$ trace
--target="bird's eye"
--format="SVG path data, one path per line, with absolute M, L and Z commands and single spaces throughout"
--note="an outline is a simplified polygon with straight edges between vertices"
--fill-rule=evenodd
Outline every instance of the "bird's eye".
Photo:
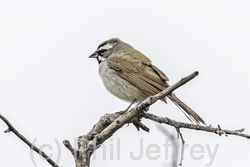
M 104 49 L 98 51 L 98 53 L 102 56 L 105 54 L 106 50 L 102 50 Z

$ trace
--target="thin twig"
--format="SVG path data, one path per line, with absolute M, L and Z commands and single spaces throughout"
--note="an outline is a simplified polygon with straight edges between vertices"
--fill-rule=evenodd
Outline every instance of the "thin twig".
M 34 145 L 29 141 L 21 134 L 15 129 L 12 125 L 4 116 L 0 114 L 0 118 L 5 122 L 8 127 L 8 129 L 4 131 L 5 133 L 12 132 L 20 139 L 25 143 L 33 150 L 43 157 L 51 166 L 55 167 L 59 167 L 50 157 L 41 150 Z
M 178 135 L 180 138 L 182 143 L 181 152 L 181 157 L 180 161 L 179 166 L 182 166 L 182 162 L 184 157 L 185 141 L 181 132 L 179 128 L 176 128 L 176 130 L 178 134 Z
M 172 161 L 172 165 L 170 166 L 174 167 L 177 167 L 178 165 L 177 166 L 177 161 L 179 153 L 178 145 L 177 142 L 175 142 L 176 137 L 171 133 L 167 131 L 168 130 L 164 127 L 163 129 L 163 127 L 158 125 L 159 126 L 157 126 L 159 130 L 163 132 L 164 134 L 165 135 L 169 138 L 173 145 L 173 154 L 172 159 L 173 157 Z M 165 165 L 168 166 L 170 165 Z

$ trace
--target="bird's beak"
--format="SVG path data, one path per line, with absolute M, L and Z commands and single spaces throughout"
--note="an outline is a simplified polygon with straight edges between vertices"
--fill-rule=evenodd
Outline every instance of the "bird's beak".
M 98 58 L 98 54 L 99 53 L 95 52 L 93 53 L 88 57 L 91 58 Z

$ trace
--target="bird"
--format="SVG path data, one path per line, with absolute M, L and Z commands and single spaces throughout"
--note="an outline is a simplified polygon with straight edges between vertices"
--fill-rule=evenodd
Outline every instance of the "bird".
M 132 103 L 139 103 L 147 98 L 156 94 L 160 92 L 169 87 L 168 78 L 160 69 L 153 65 L 150 59 L 142 53 L 133 47 L 129 44 L 123 41 L 118 38 L 111 38 L 101 43 L 97 48 L 88 58 L 96 58 L 98 62 L 99 66 L 98 71 L 99 71 L 99 75 L 106 89 L 112 94 L 122 100 Z M 204 120 L 195 112 L 188 106 L 182 101 L 181 101 L 173 92 L 160 100 L 167 103 L 167 98 L 171 100 L 176 106 L 180 108 L 188 119 L 192 122 L 198 124 L 202 124 L 206 125 Z

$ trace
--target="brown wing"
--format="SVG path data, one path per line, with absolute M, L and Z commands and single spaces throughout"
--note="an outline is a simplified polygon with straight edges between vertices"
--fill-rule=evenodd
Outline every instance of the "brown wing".
M 167 84 L 168 79 L 165 74 L 156 67 L 152 65 L 150 60 L 142 54 L 138 54 L 140 55 L 136 57 L 135 56 L 131 57 L 130 55 L 125 55 L 121 56 L 115 55 L 110 56 L 107 60 L 109 67 L 115 70 L 117 74 L 118 75 L 122 78 L 126 80 L 144 92 L 145 92 L 150 95 L 154 95 L 158 93 L 168 87 L 168 82 Z M 161 100 L 165 101 L 165 98 Z

